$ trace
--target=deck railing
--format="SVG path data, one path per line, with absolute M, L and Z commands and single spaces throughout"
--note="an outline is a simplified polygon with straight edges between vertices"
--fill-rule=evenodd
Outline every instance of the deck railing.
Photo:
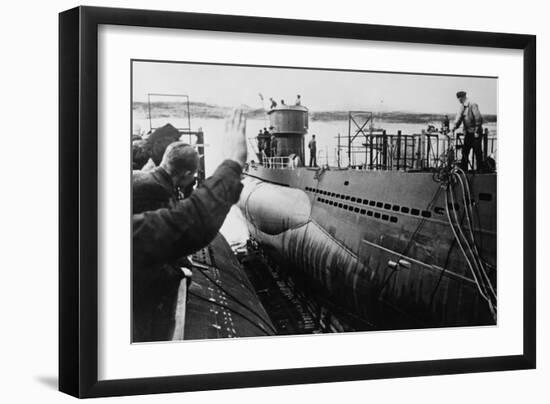
M 262 162 L 263 166 L 267 167 L 268 168 L 295 168 L 295 165 L 293 161 L 290 157 L 276 156 L 274 157 L 264 157 Z
M 362 170 L 390 170 L 413 171 L 427 171 L 439 168 L 443 164 L 452 161 L 460 161 L 462 157 L 462 150 L 464 135 L 460 133 L 453 135 L 440 132 L 427 132 L 419 134 L 406 135 L 399 131 L 395 134 L 391 134 L 381 131 L 381 133 L 366 135 L 357 139 L 357 141 L 345 146 L 335 147 L 333 153 L 329 153 L 328 147 L 317 152 L 317 165 L 321 167 L 329 166 Z M 263 151 L 259 157 L 259 164 L 267 168 L 290 169 L 300 166 L 307 165 L 307 161 L 301 162 L 296 155 L 267 157 Z M 486 130 L 482 136 L 482 152 L 485 161 L 488 156 L 496 157 L 497 148 L 496 135 L 491 134 Z M 469 165 L 471 169 L 478 169 L 472 152 L 469 158 Z
M 336 165 L 340 167 L 350 167 L 356 169 L 383 170 L 428 170 L 437 168 L 449 160 L 460 161 L 462 157 L 463 134 L 457 134 L 453 136 L 439 132 L 408 135 L 403 134 L 399 131 L 395 134 L 387 134 L 384 130 L 382 134 L 365 135 L 361 145 L 354 144 L 336 149 Z M 484 159 L 496 153 L 496 136 L 490 136 L 486 130 L 482 137 L 482 151 Z M 472 152 L 469 158 L 470 168 L 474 169 L 478 168 Z

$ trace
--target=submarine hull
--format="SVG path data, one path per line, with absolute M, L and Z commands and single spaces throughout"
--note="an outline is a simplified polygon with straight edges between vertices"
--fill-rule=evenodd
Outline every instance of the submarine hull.
M 322 170 L 309 168 L 279 169 L 252 164 L 247 171 L 239 206 L 246 219 L 251 236 L 278 262 L 280 267 L 325 307 L 335 313 L 342 313 L 351 320 L 348 328 L 357 330 L 434 327 L 495 324 L 495 317 L 479 292 L 476 283 L 456 242 L 445 214 L 445 195 L 431 173 L 384 172 L 341 169 Z M 476 214 L 475 233 L 482 257 L 488 268 L 488 276 L 496 282 L 496 174 L 479 174 L 469 177 Z M 462 216 L 464 205 L 456 202 L 457 213 Z

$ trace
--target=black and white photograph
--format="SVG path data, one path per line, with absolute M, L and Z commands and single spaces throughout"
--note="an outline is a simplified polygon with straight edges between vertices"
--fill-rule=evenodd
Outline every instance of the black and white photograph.
M 131 61 L 131 168 L 131 221 L 132 225 L 131 334 L 133 343 L 171 341 L 461 327 L 493 327 L 498 325 L 497 224 L 498 122 L 498 77 L 421 73 L 347 70 L 136 59 Z
M 550 375 L 550 309 L 550 230 L 550 187 L 546 155 L 550 142 L 543 128 L 550 101 L 550 26 L 543 1 L 506 2 L 417 0 L 315 2 L 238 0 L 161 1 L 94 0 L 85 5 L 73 0 L 6 2 L 2 26 L 3 177 L 2 212 L 2 377 L 1 403 L 70 404 L 76 399 L 109 399 L 109 404 L 295 404 L 331 404 L 343 402 L 449 404 L 506 403 L 547 404 Z

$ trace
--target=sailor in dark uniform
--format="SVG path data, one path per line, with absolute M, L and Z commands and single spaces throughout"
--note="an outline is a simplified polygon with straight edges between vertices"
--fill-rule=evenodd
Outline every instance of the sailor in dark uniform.
M 264 141 L 263 142 L 263 150 L 267 157 L 270 157 L 271 155 L 271 135 L 269 131 L 265 128 L 264 127 L 263 137 Z M 272 128 L 271 126 L 270 129 Z
M 271 134 L 270 141 L 271 153 L 271 157 L 276 157 L 278 152 L 278 141 L 276 136 L 274 135 L 276 134 Z
M 446 134 L 450 131 L 450 121 L 448 115 L 445 115 L 444 118 L 442 125 L 442 131 L 445 135 Z
M 310 151 L 310 156 L 309 167 L 317 167 L 316 157 L 317 153 L 316 137 L 315 133 L 314 135 L 313 133 L 312 138 L 308 144 L 308 147 Z
M 181 195 L 181 189 L 186 189 L 187 194 L 191 194 L 195 175 L 199 166 L 199 156 L 193 147 L 179 140 L 168 145 L 165 150 L 159 165 L 148 171 L 133 170 L 132 179 L 132 213 L 136 214 L 174 206 L 177 200 Z M 134 334 L 134 341 L 167 340 L 173 327 L 175 306 L 180 282 L 183 276 L 180 266 L 173 263 L 167 263 L 158 266 L 154 271 L 141 272 L 136 270 L 133 274 Z
M 172 203 L 166 203 L 166 207 L 133 214 L 132 220 L 133 230 L 132 260 L 133 266 L 133 330 L 132 341 L 137 342 L 168 340 L 173 326 L 173 318 L 174 302 L 182 275 L 174 273 L 174 266 L 169 264 L 197 251 L 210 243 L 215 237 L 232 205 L 237 202 L 242 188 L 240 178 L 243 166 L 246 160 L 246 146 L 244 134 L 245 119 L 240 112 L 234 114 L 227 128 L 225 137 L 227 144 L 224 150 L 228 158 L 217 169 L 211 177 L 185 199 Z M 169 180 L 161 177 L 161 181 Z
M 260 129 L 256 137 L 258 153 L 258 156 L 260 164 L 261 164 L 263 160 L 264 148 L 264 138 L 262 130 Z

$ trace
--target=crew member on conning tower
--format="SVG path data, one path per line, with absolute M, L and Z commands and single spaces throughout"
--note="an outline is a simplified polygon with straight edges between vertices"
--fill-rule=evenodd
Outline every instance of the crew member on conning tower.
M 269 131 L 265 128 L 264 127 L 263 138 L 263 150 L 266 156 L 269 157 L 271 156 L 271 135 Z M 272 129 L 270 126 L 270 130 Z
M 260 163 L 262 163 L 263 158 L 264 142 L 264 136 L 262 130 L 260 129 L 258 134 L 257 135 L 256 140 L 257 138 L 257 143 L 258 155 Z
M 271 151 L 271 156 L 273 157 L 277 156 L 277 148 L 278 144 L 277 137 L 274 135 L 276 134 L 272 134 L 270 139 Z

